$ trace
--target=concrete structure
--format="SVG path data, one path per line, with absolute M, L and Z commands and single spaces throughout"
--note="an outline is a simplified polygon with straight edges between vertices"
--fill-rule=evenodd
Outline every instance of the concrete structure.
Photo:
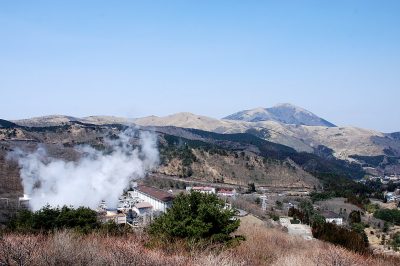
M 172 206 L 173 195 L 169 193 L 156 188 L 142 185 L 139 186 L 135 187 L 132 191 L 128 191 L 128 196 L 132 198 L 137 198 L 141 201 L 147 202 L 147 203 L 151 204 L 153 212 L 154 211 L 166 212 L 166 210 Z
M 106 211 L 106 212 L 102 218 L 101 217 L 102 222 L 114 222 L 117 224 L 126 224 L 127 222 L 126 215 L 124 214 L 111 211 Z
M 146 202 L 139 202 L 141 203 L 137 203 L 132 209 L 134 211 L 140 216 L 145 216 L 143 215 L 151 214 L 153 207 L 150 203 Z
M 20 208 L 24 208 L 28 209 L 29 207 L 30 197 L 26 194 L 24 194 L 23 197 L 19 197 L 19 206 Z
M 292 235 L 299 236 L 306 240 L 311 240 L 313 239 L 311 227 L 307 225 L 303 224 L 293 224 L 290 222 L 291 218 L 287 217 L 280 217 L 279 221 L 281 225 L 282 226 L 286 228 L 287 228 L 288 234 Z

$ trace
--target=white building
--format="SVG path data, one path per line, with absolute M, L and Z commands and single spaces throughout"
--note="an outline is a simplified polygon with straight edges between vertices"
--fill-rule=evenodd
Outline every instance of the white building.
M 330 211 L 327 211 L 321 214 L 325 217 L 326 224 L 327 223 L 333 223 L 337 225 L 343 225 L 343 218 L 339 216 L 339 215 L 335 213 Z
M 200 187 L 186 187 L 186 190 L 189 192 L 194 191 L 206 194 L 216 194 L 216 189 L 212 187 L 202 187 L 198 186 Z
M 218 196 L 229 197 L 235 197 L 237 193 L 235 189 L 222 189 L 218 190 L 217 194 Z
M 166 210 L 172 206 L 173 195 L 169 193 L 159 189 L 152 187 L 142 185 L 135 187 L 132 191 L 128 191 L 128 195 L 132 198 L 137 198 L 144 202 L 151 204 L 152 208 L 153 211 L 157 211 L 166 212 Z

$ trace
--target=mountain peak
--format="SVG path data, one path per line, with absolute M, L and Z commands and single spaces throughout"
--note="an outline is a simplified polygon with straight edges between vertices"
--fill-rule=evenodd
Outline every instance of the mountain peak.
M 281 103 L 269 108 L 259 108 L 248 110 L 242 111 L 228 116 L 223 119 L 230 120 L 235 120 L 251 122 L 269 121 L 273 121 L 278 122 L 285 124 L 303 125 L 310 126 L 318 126 L 335 127 L 335 125 L 317 116 L 311 112 L 303 108 L 294 105 L 289 103 Z

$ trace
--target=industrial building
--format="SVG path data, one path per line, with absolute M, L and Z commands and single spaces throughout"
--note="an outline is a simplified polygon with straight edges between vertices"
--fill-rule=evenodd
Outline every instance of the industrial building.
M 166 210 L 172 206 L 173 196 L 173 195 L 169 193 L 156 188 L 142 185 L 135 187 L 132 191 L 128 191 L 127 193 L 129 198 L 136 198 L 140 200 L 141 201 L 148 203 L 152 206 L 152 211 L 155 212 L 166 212 Z

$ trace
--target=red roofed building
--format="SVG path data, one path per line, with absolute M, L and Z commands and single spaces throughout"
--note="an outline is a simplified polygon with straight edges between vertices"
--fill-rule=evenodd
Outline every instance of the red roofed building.
M 169 208 L 172 206 L 173 196 L 172 194 L 156 188 L 142 185 L 141 185 L 134 188 L 133 191 L 128 191 L 128 194 L 133 198 L 138 198 L 143 201 L 149 203 L 153 207 L 153 211 L 160 211 L 164 212 Z
M 186 187 L 186 190 L 189 192 L 194 191 L 206 194 L 214 194 L 216 193 L 216 189 L 212 187 Z
M 217 195 L 219 196 L 232 197 L 236 196 L 236 190 L 234 189 L 220 189 L 219 191 L 218 189 Z

